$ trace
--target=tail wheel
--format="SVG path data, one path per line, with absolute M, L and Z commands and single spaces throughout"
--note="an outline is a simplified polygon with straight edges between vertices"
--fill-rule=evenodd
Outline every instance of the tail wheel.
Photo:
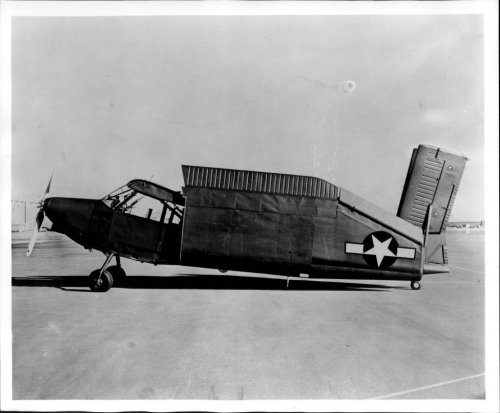
M 111 274 L 115 284 L 122 284 L 125 280 L 126 276 L 126 272 L 123 269 L 123 268 L 116 265 L 107 268 L 106 271 L 107 271 Z
M 112 287 L 113 283 L 113 277 L 108 270 L 103 271 L 102 275 L 99 278 L 100 270 L 98 269 L 94 271 L 89 275 L 89 286 L 92 291 L 97 292 L 106 292 Z
M 417 281 L 412 281 L 411 284 L 411 289 L 414 290 L 419 290 L 421 288 L 421 284 Z

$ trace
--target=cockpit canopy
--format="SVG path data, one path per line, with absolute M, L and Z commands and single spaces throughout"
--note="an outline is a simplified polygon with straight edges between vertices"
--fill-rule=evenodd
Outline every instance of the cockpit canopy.
M 144 217 L 150 219 L 163 222 L 167 218 L 171 223 L 175 216 L 182 217 L 182 208 L 185 204 L 185 197 L 179 192 L 173 191 L 169 189 L 148 181 L 139 179 L 134 179 L 105 196 L 102 200 L 107 206 L 114 210 L 118 210 L 122 212 Z M 171 212 L 167 217 L 167 210 Z
M 179 192 L 173 191 L 167 188 L 163 187 L 159 185 L 145 180 L 136 179 L 129 182 L 127 186 L 133 190 L 146 196 L 151 197 L 160 201 L 164 201 L 174 203 L 174 204 L 184 206 L 185 202 L 184 196 Z

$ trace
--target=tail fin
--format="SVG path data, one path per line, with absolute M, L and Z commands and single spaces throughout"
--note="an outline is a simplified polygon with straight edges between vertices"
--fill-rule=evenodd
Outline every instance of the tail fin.
M 467 158 L 463 156 L 454 154 L 435 147 L 420 145 L 418 149 L 414 149 L 412 155 L 397 215 L 403 219 L 419 227 L 423 228 L 426 223 L 426 215 L 430 204 L 432 204 L 432 215 L 430 219 L 425 261 L 441 264 L 447 264 L 446 241 L 444 231 L 450 215 Z

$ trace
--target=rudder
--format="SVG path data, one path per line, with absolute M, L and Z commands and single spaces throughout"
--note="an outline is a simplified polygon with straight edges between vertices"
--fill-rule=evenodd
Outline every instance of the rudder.
M 467 158 L 435 147 L 421 145 L 413 151 L 412 156 L 405 183 L 397 215 L 401 218 L 423 229 L 426 224 L 427 213 L 429 205 L 432 204 L 432 214 L 429 225 L 429 234 L 427 244 L 425 261 L 441 264 L 447 264 L 446 241 L 444 231 L 450 216 L 453 205 L 462 176 Z

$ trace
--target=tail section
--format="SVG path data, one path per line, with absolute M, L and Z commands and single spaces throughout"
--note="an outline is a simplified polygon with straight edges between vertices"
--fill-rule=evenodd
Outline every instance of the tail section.
M 447 264 L 446 240 L 444 230 L 449 218 L 466 163 L 467 158 L 463 156 L 454 154 L 435 147 L 420 145 L 418 149 L 414 148 L 397 215 L 401 218 L 425 230 L 427 222 L 427 213 L 432 203 L 432 210 L 429 225 L 425 261 L 440 264 Z

